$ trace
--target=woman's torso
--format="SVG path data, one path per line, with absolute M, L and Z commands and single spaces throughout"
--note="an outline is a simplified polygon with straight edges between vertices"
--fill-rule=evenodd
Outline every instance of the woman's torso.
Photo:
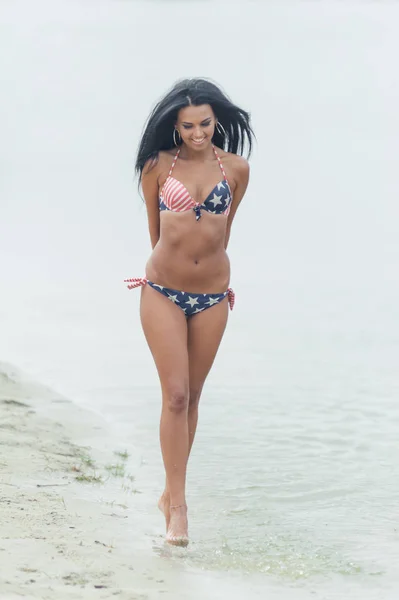
M 195 293 L 217 293 L 227 289 L 230 278 L 230 264 L 225 248 L 225 243 L 228 209 L 218 214 L 212 211 L 213 203 L 209 203 L 210 192 L 225 182 L 225 172 L 215 156 L 213 160 L 209 160 L 198 164 L 178 158 L 173 170 L 173 179 L 181 183 L 187 192 L 186 196 L 192 199 L 191 207 L 181 212 L 166 210 L 160 210 L 160 237 L 147 263 L 146 272 L 148 278 L 161 285 Z M 159 164 L 160 172 L 159 181 L 160 185 L 159 196 L 170 177 L 170 169 L 174 154 L 166 152 L 161 154 Z M 218 149 L 217 153 L 225 161 L 228 154 Z M 194 212 L 194 202 L 202 206 L 201 211 Z M 203 202 L 208 200 L 204 207 Z M 229 177 L 228 183 L 232 184 Z

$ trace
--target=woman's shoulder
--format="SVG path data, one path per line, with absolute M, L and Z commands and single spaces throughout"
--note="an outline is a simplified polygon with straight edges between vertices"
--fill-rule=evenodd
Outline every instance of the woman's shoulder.
M 143 171 L 143 175 L 151 175 L 156 178 L 163 173 L 164 169 L 169 169 L 175 155 L 175 153 L 173 149 L 169 150 L 161 150 L 155 158 L 149 158 L 145 163 Z
M 164 150 L 160 150 L 158 154 L 158 162 L 163 166 L 166 164 L 170 164 L 173 160 L 176 154 L 176 148 L 170 148 L 172 149 Z
M 243 177 L 248 176 L 250 168 L 248 160 L 242 156 L 234 153 L 224 151 L 221 149 L 217 148 L 217 151 L 221 160 L 223 164 L 237 176 L 241 176 Z

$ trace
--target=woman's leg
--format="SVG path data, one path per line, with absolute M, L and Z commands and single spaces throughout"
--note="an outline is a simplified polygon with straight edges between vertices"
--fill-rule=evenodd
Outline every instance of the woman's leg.
M 226 300 L 188 319 L 188 343 L 189 365 L 189 397 L 188 418 L 189 454 L 190 454 L 196 431 L 198 419 L 198 408 L 203 386 L 215 359 L 220 344 L 226 327 L 228 316 L 228 305 Z
M 227 324 L 228 314 L 228 303 L 226 298 L 220 303 L 202 312 L 195 315 L 188 319 L 188 343 L 189 365 L 189 398 L 188 417 L 189 455 L 193 443 L 196 431 L 198 419 L 198 407 L 201 394 L 204 383 L 214 361 Z
M 188 345 L 189 367 L 189 396 L 188 419 L 188 454 L 189 456 L 196 432 L 198 418 L 198 407 L 201 394 L 204 383 L 213 363 L 225 330 L 228 317 L 228 304 L 227 298 L 220 303 L 188 319 Z M 166 511 L 169 504 L 169 486 L 167 480 L 164 492 L 161 499 Z
M 160 428 L 161 447 L 170 497 L 170 505 L 181 507 L 174 509 L 169 523 L 169 506 L 165 506 L 169 541 L 184 542 L 187 535 L 187 523 L 185 490 L 186 470 L 189 448 L 187 417 L 189 401 L 189 375 L 187 341 L 187 320 L 182 310 L 157 291 L 147 285 L 142 289 L 141 304 L 141 320 L 144 332 L 158 371 L 162 390 L 162 410 Z

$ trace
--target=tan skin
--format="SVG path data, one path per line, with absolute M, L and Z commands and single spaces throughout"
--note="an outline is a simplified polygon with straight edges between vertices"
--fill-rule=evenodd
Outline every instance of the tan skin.
M 187 463 L 195 435 L 198 418 L 198 406 L 203 386 L 214 360 L 226 326 L 228 314 L 228 298 L 200 313 L 186 318 L 182 310 L 163 295 L 147 285 L 142 290 L 140 315 L 144 332 L 158 371 L 162 392 L 162 408 L 160 428 L 160 440 L 166 475 L 166 486 L 158 505 L 165 514 L 168 543 L 185 546 L 188 542 L 188 527 L 185 488 Z M 227 290 L 230 278 L 230 265 L 226 250 L 234 217 L 246 190 L 249 177 L 249 166 L 244 158 L 218 149 L 233 195 L 229 216 L 202 211 L 201 219 L 197 222 L 192 210 L 179 213 L 159 210 L 159 194 L 168 175 L 175 154 L 174 150 L 159 153 L 159 159 L 155 166 L 151 164 L 144 165 L 142 184 L 147 210 L 149 230 L 153 251 L 146 265 L 146 274 L 149 280 L 166 287 L 197 293 L 219 293 Z M 215 186 L 223 177 L 211 143 L 217 120 L 210 104 L 180 109 L 175 126 L 181 137 L 181 152 L 172 175 L 184 184 L 195 201 L 202 203 Z

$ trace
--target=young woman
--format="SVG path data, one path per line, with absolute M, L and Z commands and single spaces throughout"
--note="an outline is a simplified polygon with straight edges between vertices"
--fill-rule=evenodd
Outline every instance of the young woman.
M 139 147 L 136 164 L 147 208 L 149 231 L 153 251 L 147 263 L 145 278 L 127 279 L 129 289 L 142 286 L 141 319 L 143 330 L 158 371 L 162 392 L 162 410 L 160 426 L 160 440 L 166 475 L 165 489 L 158 504 L 166 519 L 166 539 L 170 544 L 186 546 L 188 542 L 188 527 L 185 488 L 187 463 L 197 427 L 198 407 L 202 389 L 215 357 L 226 326 L 229 305 L 233 309 L 234 293 L 229 287 L 230 267 L 226 251 L 233 219 L 246 190 L 249 177 L 249 165 L 242 155 L 246 143 L 251 152 L 253 134 L 248 113 L 233 104 L 215 84 L 203 79 L 192 79 L 179 82 L 155 107 L 148 120 Z

